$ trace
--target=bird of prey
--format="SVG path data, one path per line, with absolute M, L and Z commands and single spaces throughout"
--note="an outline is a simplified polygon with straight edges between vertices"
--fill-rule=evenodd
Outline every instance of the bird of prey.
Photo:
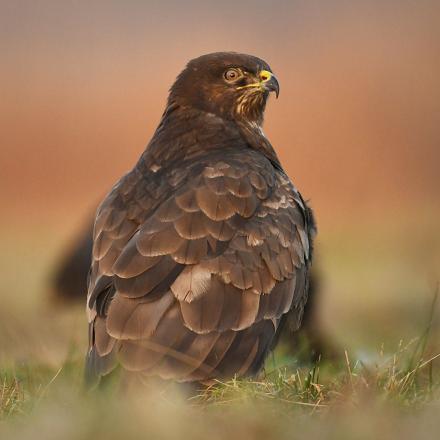
M 308 278 L 315 228 L 312 212 L 283 169 L 273 147 L 262 131 L 263 116 L 269 92 L 279 93 L 279 83 L 267 63 L 257 57 L 236 53 L 220 52 L 201 56 L 189 62 L 171 88 L 166 107 L 156 132 L 134 168 L 117 182 L 98 208 L 94 226 L 94 239 L 87 300 L 89 327 L 89 347 L 86 362 L 86 377 L 91 384 L 120 365 L 126 370 L 176 381 L 208 383 L 214 379 L 257 374 L 289 313 L 298 328 L 307 298 Z

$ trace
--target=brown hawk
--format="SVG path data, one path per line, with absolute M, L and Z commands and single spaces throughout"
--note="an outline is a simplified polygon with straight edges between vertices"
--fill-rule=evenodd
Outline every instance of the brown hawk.
M 89 347 L 86 364 L 86 376 L 92 383 L 119 364 L 126 370 L 183 382 L 207 382 L 213 379 L 256 374 L 261 367 L 267 354 L 275 343 L 288 311 L 298 327 L 307 298 L 308 276 L 315 228 L 311 211 L 284 171 L 274 150 L 261 129 L 266 102 L 270 92 L 279 93 L 278 82 L 267 63 L 256 57 L 234 53 L 214 53 L 191 60 L 172 86 L 165 111 L 156 132 L 134 168 L 119 180 L 98 208 L 94 228 L 93 254 L 88 287 Z

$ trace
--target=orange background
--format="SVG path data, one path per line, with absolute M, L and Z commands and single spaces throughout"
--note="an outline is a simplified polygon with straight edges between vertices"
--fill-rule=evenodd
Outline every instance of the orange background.
M 281 81 L 281 99 L 270 103 L 266 116 L 266 131 L 294 182 L 312 203 L 320 217 L 329 221 L 343 217 L 379 215 L 437 205 L 440 186 L 440 42 L 439 9 L 434 2 L 387 1 L 331 2 L 322 0 L 287 2 L 248 1 L 238 2 L 140 2 L 13 2 L 2 6 L 0 33 L 1 63 L 1 192 L 7 221 L 16 215 L 43 218 L 61 210 L 63 215 L 87 211 L 122 173 L 131 167 L 150 138 L 162 112 L 169 87 L 188 59 L 210 51 L 233 50 L 255 54 L 268 61 Z

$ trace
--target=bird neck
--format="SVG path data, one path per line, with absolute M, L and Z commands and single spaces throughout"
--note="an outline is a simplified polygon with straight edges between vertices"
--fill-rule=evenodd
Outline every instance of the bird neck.
M 213 114 L 188 107 L 184 107 L 171 102 L 167 107 L 152 139 L 140 159 L 139 164 L 154 172 L 176 161 L 192 161 L 205 155 L 210 151 L 223 151 L 229 149 L 251 148 L 260 152 L 268 158 L 277 168 L 281 168 L 278 158 L 272 146 L 266 137 L 258 123 L 239 120 L 226 120 Z
M 239 128 L 242 135 L 250 147 L 260 152 L 269 159 L 276 169 L 282 170 L 282 168 L 278 157 L 273 147 L 268 139 L 265 135 L 262 128 L 261 123 L 243 120 L 238 120 L 237 125 Z

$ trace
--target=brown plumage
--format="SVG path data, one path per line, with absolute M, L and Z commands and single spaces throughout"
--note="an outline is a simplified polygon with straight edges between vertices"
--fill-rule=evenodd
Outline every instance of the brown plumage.
M 333 359 L 341 355 L 342 351 L 329 336 L 324 326 L 319 312 L 322 294 L 322 289 L 319 282 L 320 278 L 316 268 L 316 258 L 309 275 L 308 299 L 304 309 L 301 327 L 298 331 L 291 330 L 290 325 L 284 325 L 281 331 L 280 340 L 299 362 L 306 362 L 320 358 Z M 51 279 L 51 284 L 53 296 L 58 303 L 67 305 L 71 302 L 83 301 L 87 293 L 87 277 L 90 266 L 93 241 L 92 237 L 93 227 L 93 222 L 88 218 L 88 227 L 79 231 L 75 235 L 71 245 L 65 249 L 53 272 Z
M 85 371 L 89 380 L 97 379 L 119 364 L 127 370 L 179 381 L 201 381 L 253 374 L 259 370 L 281 327 L 285 316 L 290 311 L 298 328 L 307 298 L 308 271 L 310 266 L 314 228 L 311 212 L 283 170 L 271 145 L 261 130 L 265 104 L 270 91 L 278 91 L 278 83 L 265 62 L 255 57 L 231 53 L 217 53 L 203 56 L 190 62 L 173 85 L 160 125 L 135 167 L 118 182 L 98 208 L 93 234 L 94 240 L 87 300 L 90 342 Z
M 280 340 L 301 363 L 319 359 L 322 356 L 329 360 L 338 356 L 343 353 L 329 337 L 328 333 L 324 327 L 319 311 L 322 293 L 319 281 L 319 275 L 316 268 L 316 258 L 309 275 L 308 299 L 304 309 L 301 327 L 298 331 L 292 331 L 289 325 L 284 325 L 281 331 Z M 65 249 L 53 272 L 51 279 L 52 293 L 57 302 L 67 304 L 74 302 L 83 301 L 87 293 L 87 277 L 90 266 L 93 241 L 92 237 L 93 229 L 93 222 L 88 218 L 86 223 L 88 227 L 79 231 L 75 235 L 71 245 Z M 226 237 L 224 228 L 221 236 Z

